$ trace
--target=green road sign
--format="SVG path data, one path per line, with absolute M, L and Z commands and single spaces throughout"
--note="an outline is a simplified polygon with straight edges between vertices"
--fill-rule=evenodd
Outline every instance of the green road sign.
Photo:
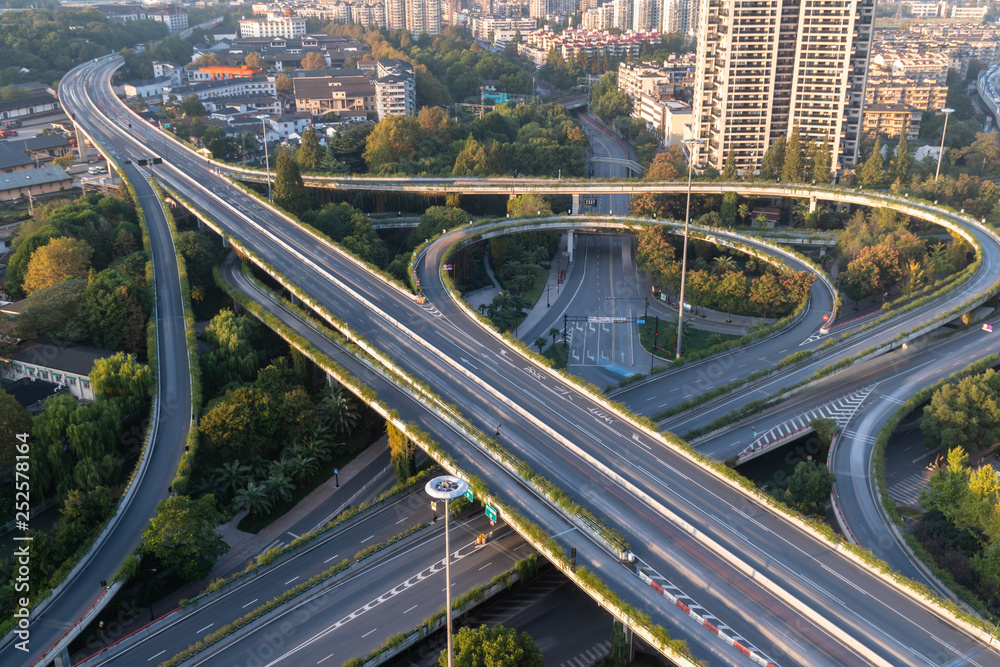
M 488 519 L 493 522 L 497 522 L 497 510 L 489 504 L 485 504 L 485 514 Z
M 471 488 L 469 488 L 465 491 L 464 495 L 469 501 L 473 501 L 473 492 Z

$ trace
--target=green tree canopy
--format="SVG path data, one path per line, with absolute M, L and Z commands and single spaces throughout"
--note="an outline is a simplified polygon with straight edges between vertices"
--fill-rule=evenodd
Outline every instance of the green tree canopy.
M 927 446 L 945 449 L 962 448 L 969 452 L 988 447 L 1000 441 L 1000 374 L 990 369 L 981 374 L 964 378 L 958 382 L 944 385 L 933 394 L 929 405 L 925 407 L 920 426 L 926 437 Z
M 302 134 L 301 144 L 297 154 L 297 160 L 300 168 L 304 171 L 310 171 L 316 169 L 325 155 L 323 149 L 320 145 L 314 129 L 310 127 Z
M 196 501 L 184 495 L 172 497 L 158 503 L 156 514 L 143 532 L 141 549 L 145 553 L 155 557 L 165 566 L 175 568 L 180 576 L 187 580 L 197 580 L 206 576 L 220 556 L 228 551 L 228 545 L 214 529 L 221 519 L 213 494 L 207 494 Z
M 526 633 L 519 633 L 514 629 L 497 626 L 492 627 L 482 626 L 477 629 L 462 627 L 453 638 L 453 662 L 455 667 L 543 667 L 543 656 L 532 637 Z M 438 661 L 439 667 L 447 667 L 447 651 L 443 651 Z
M 867 187 L 878 187 L 882 185 L 886 176 L 884 168 L 884 161 L 882 153 L 882 149 L 881 136 L 877 137 L 871 154 L 857 173 L 857 179 L 860 184 Z
M 786 143 L 782 168 L 781 173 L 781 178 L 783 182 L 791 183 L 802 182 L 804 174 L 803 151 L 800 136 L 799 126 L 796 124 L 793 128 L 791 133 Z
M 836 481 L 833 473 L 829 471 L 825 464 L 818 461 L 802 461 L 797 464 L 788 480 L 787 497 L 790 503 L 808 512 L 820 511 L 826 501 L 829 497 L 832 484 Z
M 278 153 L 273 192 L 274 202 L 292 214 L 300 214 L 309 208 L 309 194 L 302 179 L 298 164 L 288 151 L 283 150 Z
M 184 117 L 198 117 L 207 115 L 207 111 L 205 106 L 201 100 L 195 95 L 191 95 L 184 98 L 178 105 L 178 109 Z
M 763 180 L 777 180 L 782 174 L 785 152 L 786 138 L 781 135 L 767 150 L 763 156 L 760 177 Z

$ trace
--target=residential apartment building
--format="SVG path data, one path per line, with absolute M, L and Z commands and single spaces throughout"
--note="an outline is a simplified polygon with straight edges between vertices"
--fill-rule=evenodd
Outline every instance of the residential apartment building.
M 868 79 L 865 89 L 865 108 L 872 104 L 904 104 L 925 111 L 932 112 L 947 106 L 947 86 L 939 83 L 932 79 L 922 79 L 902 77 L 880 76 L 873 76 Z
M 442 0 L 405 0 L 406 29 L 414 36 L 424 33 L 431 35 L 440 34 L 442 22 Z
M 908 140 L 916 140 L 919 134 L 922 112 L 914 107 L 904 104 L 894 103 L 890 104 L 873 104 L 865 106 L 863 127 L 866 135 L 882 134 L 892 138 L 898 138 L 900 134 L 905 132 Z
M 283 37 L 287 39 L 295 39 L 306 35 L 306 18 L 282 13 L 271 13 L 266 18 L 258 19 L 243 19 L 239 21 L 240 33 L 241 37 L 259 38 L 264 37 Z
M 489 16 L 471 16 L 470 30 L 476 39 L 485 40 L 495 39 L 499 33 L 515 32 L 519 31 L 523 34 L 536 29 L 538 22 L 534 19 L 502 19 Z
M 168 8 L 156 10 L 147 11 L 146 16 L 147 19 L 161 22 L 165 24 L 169 33 L 181 32 L 188 28 L 188 15 L 178 9 Z
M 721 170 L 731 148 L 735 153 L 738 171 L 749 174 L 759 170 L 765 152 L 780 136 L 786 136 L 798 125 L 804 141 L 829 139 L 832 143 L 836 168 L 856 165 L 865 83 L 872 37 L 874 0 L 814 0 L 797 4 L 768 0 L 709 0 L 702 5 L 697 42 L 698 54 L 693 105 L 695 137 L 705 141 L 696 148 L 696 163 Z
M 632 16 L 632 30 L 637 33 L 659 31 L 661 24 L 661 12 L 662 0 L 634 0 Z
M 392 115 L 412 115 L 416 113 L 416 89 L 415 76 L 412 66 L 405 61 L 397 59 L 385 59 L 377 61 L 377 76 L 374 80 L 376 95 L 376 109 L 380 120 Z
M 643 43 L 654 46 L 661 42 L 660 33 L 636 33 L 628 32 L 617 35 L 606 32 L 573 29 L 569 28 L 558 34 L 547 27 L 522 35 L 523 42 L 519 46 L 519 54 L 528 57 L 538 66 L 544 65 L 551 49 L 555 48 L 564 59 L 587 58 L 605 53 L 611 58 L 624 59 L 637 57 Z
M 405 0 L 385 0 L 385 16 L 386 28 L 391 31 L 396 30 L 406 29 L 407 25 L 406 3 Z
M 679 33 L 694 37 L 697 31 L 698 21 L 697 23 L 698 9 L 700 4 L 699 0 L 663 0 L 661 14 L 661 25 L 660 32 L 665 33 Z

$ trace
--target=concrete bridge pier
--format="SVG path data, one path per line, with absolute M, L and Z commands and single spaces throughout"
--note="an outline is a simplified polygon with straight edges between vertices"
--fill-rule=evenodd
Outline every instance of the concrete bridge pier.
M 570 229 L 567 233 L 567 250 L 569 258 L 569 262 L 572 263 L 574 256 L 574 231 Z
M 580 210 L 580 194 L 572 194 L 572 206 L 571 215 L 578 215 Z
M 86 147 L 86 140 L 80 126 L 74 122 L 78 153 L 81 162 L 86 163 L 88 160 L 88 150 Z
M 812 213 L 816 211 L 817 207 L 817 198 L 815 195 L 811 195 L 809 201 L 809 212 Z

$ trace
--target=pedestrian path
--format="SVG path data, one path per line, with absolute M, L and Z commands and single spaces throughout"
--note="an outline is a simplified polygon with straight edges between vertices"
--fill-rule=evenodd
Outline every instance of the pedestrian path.
M 611 643 L 608 639 L 597 644 L 590 649 L 582 652 L 570 659 L 561 663 L 559 667 L 589 667 L 610 654 L 611 648 Z
M 891 485 L 888 494 L 895 504 L 915 508 L 920 508 L 920 503 L 919 501 L 920 493 L 927 485 L 927 483 L 933 473 L 934 465 L 932 464 L 924 469 L 912 474 L 904 479 Z
M 873 384 L 818 406 L 789 419 L 757 435 L 756 428 L 753 432 L 754 441 L 739 454 L 741 463 L 758 456 L 788 441 L 790 437 L 806 433 L 813 422 L 822 419 L 832 419 L 846 435 L 853 435 L 850 431 L 843 431 L 864 402 L 875 388 Z

